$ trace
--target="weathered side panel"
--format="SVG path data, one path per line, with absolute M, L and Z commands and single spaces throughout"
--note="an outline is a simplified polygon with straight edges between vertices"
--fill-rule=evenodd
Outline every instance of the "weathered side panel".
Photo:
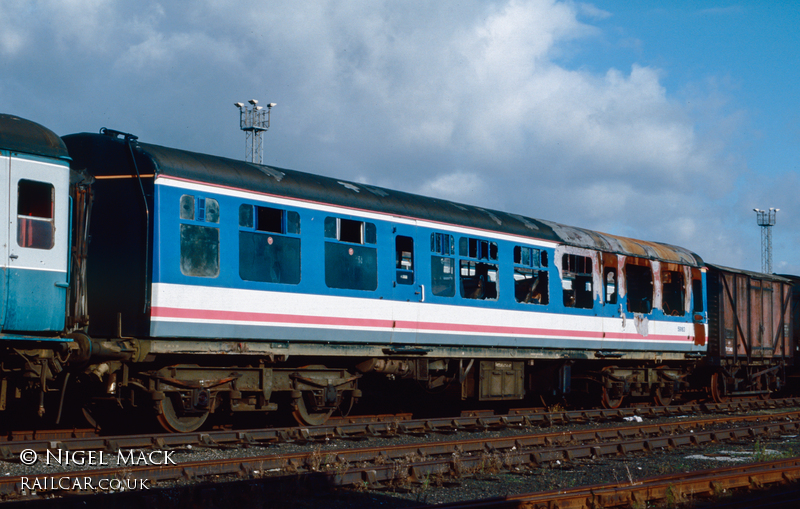
M 793 353 L 789 326 L 791 322 L 791 300 L 792 286 L 790 281 L 780 277 L 712 267 L 709 288 L 709 314 L 716 317 L 710 321 L 710 340 L 713 345 L 709 351 L 718 356 L 722 362 L 772 363 L 777 360 L 791 360 Z

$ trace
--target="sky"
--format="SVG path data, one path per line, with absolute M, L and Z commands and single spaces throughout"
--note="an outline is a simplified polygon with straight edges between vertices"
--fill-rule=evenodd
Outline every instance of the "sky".
M 305 1 L 229 0 L 158 1 L 148 0 L 1 0 L 0 11 L 0 111 L 36 121 L 61 135 L 109 128 L 135 134 L 144 142 L 239 159 L 245 158 L 245 138 L 234 102 L 274 102 L 270 130 L 264 134 L 263 163 L 491 208 L 623 236 L 684 246 L 712 263 L 760 271 L 761 233 L 753 209 L 780 208 L 773 232 L 773 272 L 800 274 L 800 176 L 800 29 L 800 4 L 789 1 L 668 1 L 440 0 L 435 2 L 366 0 Z

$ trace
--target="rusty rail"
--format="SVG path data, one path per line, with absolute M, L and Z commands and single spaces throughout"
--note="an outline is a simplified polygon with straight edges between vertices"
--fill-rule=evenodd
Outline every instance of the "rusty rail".
M 428 508 L 445 509 L 501 509 L 505 508 L 546 509 L 556 508 L 565 509 L 590 509 L 639 506 L 643 507 L 648 503 L 663 503 L 673 505 L 698 499 L 716 497 L 726 492 L 763 488 L 794 482 L 800 479 L 800 457 L 756 464 L 660 476 L 627 483 L 600 485 L 533 493 L 474 501 L 439 504 Z
M 789 398 L 778 400 L 760 400 L 719 404 L 699 404 L 662 407 L 645 407 L 608 410 L 588 410 L 544 412 L 540 409 L 514 409 L 507 415 L 468 414 L 460 417 L 407 420 L 408 415 L 382 416 L 380 420 L 367 422 L 362 418 L 348 418 L 329 425 L 306 427 L 211 431 L 180 434 L 158 434 L 105 437 L 88 434 L 84 436 L 13 441 L 0 441 L 0 459 L 7 460 L 16 459 L 23 450 L 30 449 L 41 453 L 51 449 L 74 450 L 98 450 L 115 451 L 120 449 L 143 448 L 162 449 L 195 446 L 210 447 L 260 445 L 275 443 L 321 441 L 359 437 L 393 436 L 399 434 L 422 435 L 433 432 L 477 431 L 515 427 L 520 428 L 582 423 L 620 421 L 627 417 L 657 418 L 702 413 L 733 413 L 745 411 L 794 407 L 800 406 L 800 398 Z
M 258 478 L 292 474 L 313 473 L 326 477 L 331 484 L 342 485 L 376 486 L 388 482 L 423 482 L 432 475 L 457 476 L 490 468 L 499 470 L 527 466 L 541 466 L 552 462 L 649 452 L 686 446 L 760 437 L 780 433 L 796 433 L 800 428 L 800 411 L 790 413 L 796 420 L 719 430 L 692 429 L 687 433 L 677 433 L 688 427 L 718 424 L 720 419 L 678 423 L 620 427 L 610 429 L 523 435 L 512 437 L 490 438 L 333 451 L 316 450 L 309 452 L 181 463 L 174 465 L 120 467 L 51 474 L 63 478 L 77 477 L 95 482 L 108 478 L 145 479 L 153 483 L 183 479 L 199 479 L 215 476 L 234 476 L 246 478 Z M 33 476 L 0 478 L 0 495 L 6 498 L 40 496 L 27 490 Z M 771 416 L 740 416 L 730 420 L 786 419 L 786 415 Z M 52 495 L 59 495 L 58 490 L 50 490 Z

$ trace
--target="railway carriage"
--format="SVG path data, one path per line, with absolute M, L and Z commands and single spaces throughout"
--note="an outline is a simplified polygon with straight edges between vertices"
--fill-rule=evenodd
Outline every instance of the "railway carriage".
M 457 398 L 489 402 L 583 395 L 610 408 L 620 406 L 627 397 L 668 403 L 677 393 L 708 386 L 716 373 L 717 398 L 754 390 L 767 394 L 779 384 L 755 388 L 750 379 L 765 374 L 782 376 L 792 349 L 775 349 L 757 370 L 748 367 L 744 386 L 729 362 L 709 361 L 709 311 L 705 290 L 710 269 L 698 255 L 680 247 L 619 237 L 551 222 L 310 174 L 141 143 L 130 134 L 105 129 L 99 134 L 77 134 L 63 137 L 72 165 L 67 169 L 64 146 L 50 156 L 63 176 L 53 186 L 54 206 L 50 215 L 64 244 L 60 259 L 69 279 L 59 286 L 63 300 L 43 304 L 64 321 L 38 330 L 57 342 L 57 369 L 27 369 L 28 378 L 41 377 L 40 391 L 56 393 L 63 407 L 70 373 L 78 384 L 78 405 L 97 418 L 120 406 L 150 412 L 169 431 L 191 431 L 203 425 L 210 414 L 290 413 L 302 423 L 318 424 L 389 379 L 433 389 L 453 387 Z M 20 397 L 19 382 L 7 371 L 2 384 L 16 385 L 13 394 Z M 782 326 L 771 329 L 784 344 L 790 343 Z

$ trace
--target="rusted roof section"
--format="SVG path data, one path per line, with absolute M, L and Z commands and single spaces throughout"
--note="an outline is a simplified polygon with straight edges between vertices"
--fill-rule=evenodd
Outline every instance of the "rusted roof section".
M 52 131 L 37 123 L 10 114 L 0 114 L 0 149 L 29 154 L 59 158 L 68 158 L 67 149 L 61 138 Z

